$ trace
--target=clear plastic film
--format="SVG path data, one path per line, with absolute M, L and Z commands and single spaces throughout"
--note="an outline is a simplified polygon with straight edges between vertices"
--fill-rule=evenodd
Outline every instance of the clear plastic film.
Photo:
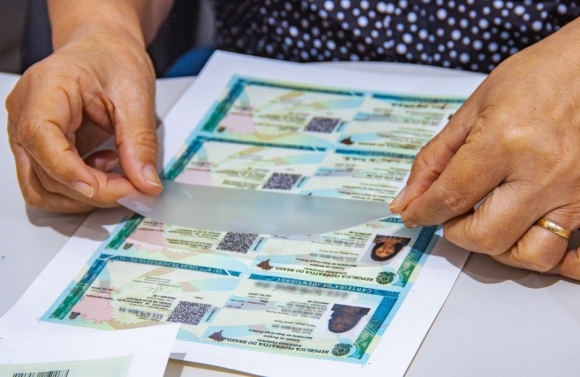
M 164 190 L 160 196 L 152 197 L 139 193 L 120 198 L 119 203 L 139 214 L 157 221 L 190 228 L 219 231 L 292 236 L 320 234 L 345 229 L 392 215 L 387 204 L 367 201 L 292 194 L 266 191 L 248 190 L 186 184 L 169 181 L 163 181 Z

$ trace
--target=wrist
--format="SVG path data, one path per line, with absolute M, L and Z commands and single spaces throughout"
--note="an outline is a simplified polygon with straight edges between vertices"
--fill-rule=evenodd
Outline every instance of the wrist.
M 580 40 L 580 18 L 577 18 L 569 23 L 559 30 L 547 38 L 539 42 L 538 44 L 542 44 L 546 49 L 548 53 L 556 63 L 561 62 L 562 66 L 561 68 L 566 70 L 573 69 L 580 69 L 580 51 L 577 47 Z
M 145 49 L 146 43 L 140 20 L 140 12 L 134 1 L 116 0 L 107 0 L 95 2 L 68 0 L 49 0 L 49 10 L 52 32 L 53 47 L 55 51 L 73 41 L 87 37 L 105 37 L 109 35 L 116 39 L 121 38 L 128 38 Z

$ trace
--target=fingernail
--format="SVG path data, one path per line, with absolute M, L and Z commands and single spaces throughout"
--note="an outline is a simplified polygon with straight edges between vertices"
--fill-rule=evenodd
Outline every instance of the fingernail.
M 79 181 L 75 181 L 72 183 L 72 187 L 77 191 L 86 196 L 90 198 L 92 198 L 94 194 L 94 188 L 91 186 L 83 182 Z
M 119 162 L 119 160 L 117 159 L 113 159 L 105 164 L 105 171 L 109 171 L 113 169 L 118 166 Z
M 392 212 L 395 213 L 401 212 L 397 210 L 404 198 L 406 192 L 407 186 L 405 186 L 401 191 L 395 198 L 391 203 L 389 207 Z
M 160 180 L 157 174 L 157 172 L 154 166 L 150 164 L 147 164 L 143 169 L 143 175 L 145 180 L 150 184 L 155 186 L 162 187 L 161 181 Z

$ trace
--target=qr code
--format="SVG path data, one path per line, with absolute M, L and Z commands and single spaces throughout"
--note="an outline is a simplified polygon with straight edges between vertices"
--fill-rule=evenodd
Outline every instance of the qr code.
M 330 118 L 314 117 L 308 125 L 306 126 L 305 131 L 317 132 L 324 133 L 332 133 L 340 121 L 340 119 Z
M 302 176 L 299 174 L 272 173 L 272 175 L 266 183 L 263 188 L 265 189 L 288 190 L 292 189 L 292 188 L 300 178 Z
M 168 322 L 172 322 L 185 324 L 190 325 L 199 325 L 206 312 L 211 308 L 211 305 L 207 304 L 196 303 L 192 302 L 180 301 L 167 320 Z
M 254 242 L 258 236 L 257 234 L 246 233 L 242 233 L 228 232 L 218 246 L 217 249 L 220 250 L 230 251 L 242 253 L 247 253 Z

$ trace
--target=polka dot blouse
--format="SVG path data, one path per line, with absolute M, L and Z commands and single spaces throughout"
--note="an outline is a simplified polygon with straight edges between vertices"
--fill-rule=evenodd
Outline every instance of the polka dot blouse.
M 556 31 L 580 13 L 580 1 L 550 1 L 414 0 L 383 1 L 374 0 L 214 0 L 217 26 L 217 47 L 225 50 L 279 59 L 304 62 L 342 60 L 358 61 L 362 60 L 408 62 L 458 68 L 475 71 L 488 72 L 506 58 Z

